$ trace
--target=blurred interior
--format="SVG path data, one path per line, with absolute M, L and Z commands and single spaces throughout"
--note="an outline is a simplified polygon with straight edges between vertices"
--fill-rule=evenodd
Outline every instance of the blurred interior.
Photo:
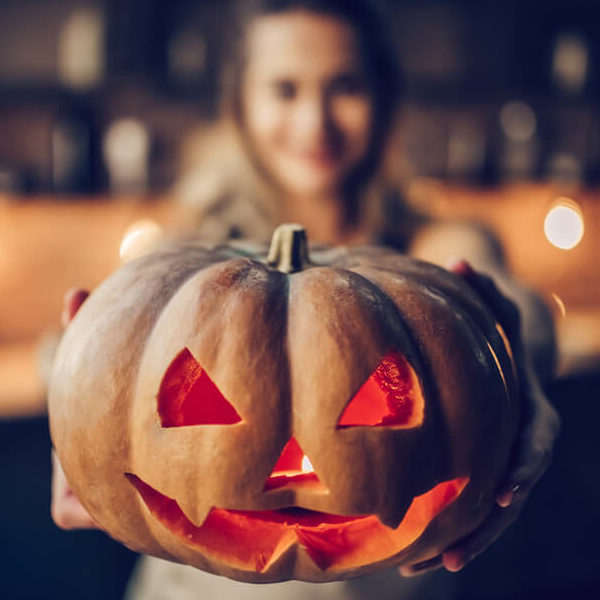
M 215 119 L 218 102 L 216 88 L 223 27 L 227 27 L 227 3 L 211 0 L 1 0 L 0 5 L 0 418 L 3 472 L 13 490 L 4 498 L 3 527 L 12 542 L 0 554 L 12 575 L 0 582 L 0 598 L 72 598 L 96 584 L 99 598 L 118 598 L 134 557 L 96 532 L 68 534 L 54 530 L 47 515 L 49 468 L 42 364 L 55 343 L 63 291 L 73 286 L 93 288 L 113 270 L 169 229 L 173 216 L 171 194 L 183 163 L 190 132 Z M 527 525 L 517 532 L 516 527 L 470 569 L 451 581 L 458 598 L 596 598 L 600 596 L 600 564 L 593 536 L 600 533 L 600 479 L 592 458 L 599 455 L 598 438 L 591 430 L 600 384 L 600 154 L 600 24 L 594 2 L 587 0 L 493 0 L 402 0 L 385 3 L 407 87 L 400 152 L 409 178 L 408 199 L 435 215 L 475 218 L 490 226 L 503 244 L 512 272 L 543 294 L 554 312 L 559 342 L 558 378 L 548 391 L 563 415 L 564 429 L 555 466 L 536 490 L 526 512 Z M 81 568 L 79 584 L 66 575 L 86 552 L 105 561 L 101 568 Z M 35 563 L 44 563 L 45 593 L 26 578 Z M 495 593 L 487 581 L 496 577 L 507 578 Z M 515 575 L 501 573 L 508 558 Z M 21 503 L 20 493 L 30 496 L 27 512 Z M 22 525 L 36 512 L 37 524 Z M 576 520 L 564 513 L 582 511 Z M 27 537 L 41 536 L 34 545 Z

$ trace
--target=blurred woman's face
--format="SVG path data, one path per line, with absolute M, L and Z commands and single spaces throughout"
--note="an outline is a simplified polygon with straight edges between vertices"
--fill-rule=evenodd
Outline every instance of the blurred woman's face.
M 372 101 L 354 32 L 345 22 L 334 17 L 299 10 L 260 17 L 251 24 L 248 36 L 247 61 L 242 88 L 242 116 L 245 133 L 260 163 L 270 176 L 286 193 L 297 195 L 337 193 L 346 178 L 365 156 L 369 147 L 372 125 Z

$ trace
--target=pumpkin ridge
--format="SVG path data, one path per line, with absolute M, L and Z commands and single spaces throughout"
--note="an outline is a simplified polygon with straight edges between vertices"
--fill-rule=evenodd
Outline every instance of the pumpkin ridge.
M 391 296 L 373 280 L 355 268 L 349 268 L 339 269 L 340 273 L 349 272 L 359 279 L 371 289 L 375 295 L 379 296 L 378 300 L 381 305 L 388 305 L 383 307 L 384 309 L 393 309 L 396 317 L 402 325 L 405 332 L 409 336 L 412 348 L 418 352 L 418 344 L 416 339 L 408 324 L 404 318 L 399 307 Z M 379 362 L 371 369 L 371 373 L 377 369 Z M 422 379 L 417 370 L 417 377 L 419 381 Z M 361 389 L 357 388 L 354 392 L 352 397 Z M 333 270 L 338 270 L 336 267 L 328 267 Z M 413 369 L 416 367 L 409 362 Z M 405 278 L 408 283 L 409 278 Z
M 178 447 L 185 445 L 191 448 L 200 441 L 197 451 L 205 455 L 215 454 L 214 472 L 206 471 L 209 480 L 216 479 L 218 470 L 224 468 L 219 461 L 228 451 L 210 445 L 228 435 L 241 449 L 247 444 L 252 464 L 244 466 L 245 459 L 239 463 L 240 476 L 248 479 L 243 492 L 250 503 L 262 492 L 262 485 L 250 485 L 259 476 L 250 475 L 263 465 L 265 453 L 261 446 L 264 435 L 259 429 L 259 423 L 252 419 L 252 402 L 260 403 L 261 397 L 253 398 L 250 391 L 259 389 L 252 379 L 260 380 L 262 390 L 272 386 L 275 376 L 278 381 L 288 380 L 283 371 L 289 368 L 283 347 L 287 305 L 285 298 L 287 278 L 284 274 L 269 268 L 262 262 L 239 256 L 230 262 L 211 265 L 188 281 L 167 307 L 148 340 L 143 367 L 138 373 L 138 388 L 136 395 L 140 413 L 153 429 L 152 438 L 137 445 L 130 471 L 145 479 L 150 485 L 176 498 L 195 523 L 201 521 L 209 507 L 195 487 L 182 494 L 174 491 L 186 475 Z M 188 349 L 242 418 L 241 423 L 211 426 L 213 434 L 202 424 L 159 431 L 160 421 L 156 408 L 156 397 L 153 408 L 143 399 L 157 394 L 168 365 L 181 350 L 180 343 Z M 233 350 L 248 366 L 244 372 L 251 377 L 236 381 L 236 370 L 228 370 Z M 179 337 L 188 331 L 190 319 L 200 318 L 204 339 Z M 161 467 L 154 465 L 153 444 L 160 444 L 163 449 L 159 456 Z M 264 426 L 269 429 L 282 429 L 286 426 L 284 418 Z M 222 486 L 229 489 L 241 486 L 237 475 Z M 278 353 L 277 374 L 273 361 L 267 360 L 269 351 Z M 140 434 L 139 418 L 133 425 L 132 439 L 137 439 Z M 248 342 L 233 342 L 240 337 L 244 340 L 255 340 L 252 351 L 247 350 Z M 235 394 L 236 387 L 242 391 L 244 399 L 240 404 Z M 240 432 L 237 436 L 231 432 L 238 429 L 248 430 L 248 434 Z M 269 336 L 263 339 L 264 327 L 269 327 Z M 147 376 L 150 372 L 156 375 L 150 384 Z M 169 340 L 168 351 L 160 341 Z M 248 330 L 244 334 L 233 322 Z M 265 364 L 266 371 L 259 371 L 261 362 Z M 282 400 L 287 392 L 281 387 Z M 272 318 L 274 327 L 268 326 Z M 205 468 L 213 463 L 207 462 Z
M 426 281 L 420 285 L 433 294 L 443 298 L 447 303 L 455 306 L 454 310 L 470 323 L 471 327 L 477 329 L 485 340 L 489 350 L 497 367 L 508 397 L 514 397 L 515 391 L 515 384 L 506 375 L 497 352 L 499 346 L 506 354 L 509 360 L 512 352 L 510 345 L 505 333 L 500 329 L 495 317 L 485 304 L 481 302 L 474 291 L 461 290 L 455 294 L 453 290 L 441 289 Z M 465 300 L 466 293 L 473 297 L 484 311 L 490 321 L 496 323 L 496 328 L 490 328 L 493 338 L 487 336 L 482 321 L 474 319 L 472 315 L 472 308 Z M 401 278 L 410 283 L 410 278 L 406 276 L 400 276 L 392 269 L 384 266 L 372 265 L 367 266 L 359 265 L 357 269 L 373 270 L 385 273 L 397 279 Z M 507 361 L 514 380 L 516 375 L 512 361 Z M 349 267 L 349 271 L 356 272 L 355 267 Z M 514 384 L 509 386 L 509 381 Z M 434 265 L 426 265 L 429 267 Z
M 486 334 L 481 324 L 472 317 L 471 312 L 462 300 L 458 295 L 450 294 L 445 291 L 426 283 L 421 285 L 433 296 L 444 300 L 447 305 L 452 305 L 454 313 L 460 316 L 474 334 L 478 337 L 482 338 L 486 343 L 481 346 L 487 348 L 492 358 L 504 387 L 508 401 L 512 397 L 511 390 L 509 388 L 507 376 L 503 370 L 495 349 L 490 339 Z M 393 275 L 392 271 L 388 269 L 383 269 L 376 267 L 366 267 L 365 270 L 374 269 Z M 498 337 L 501 341 L 500 347 L 506 348 L 507 342 L 499 333 Z M 488 309 L 488 314 L 495 323 L 497 321 Z M 406 277 L 405 279 L 410 285 L 410 280 Z M 356 272 L 352 269 L 349 270 Z
M 110 504 L 92 502 L 77 484 L 85 486 L 93 470 L 85 469 L 84 457 L 75 451 L 76 461 L 69 460 L 70 448 L 80 440 L 83 448 L 89 448 L 88 437 L 90 432 L 74 431 L 71 422 L 78 422 L 78 418 L 59 416 L 64 412 L 73 412 L 72 402 L 61 395 L 64 388 L 55 379 L 64 371 L 70 372 L 73 367 L 69 363 L 69 354 L 81 356 L 96 352 L 100 361 L 108 370 L 107 382 L 125 380 L 129 373 L 136 373 L 126 397 L 115 398 L 103 405 L 106 412 L 94 425 L 94 429 L 104 431 L 107 416 L 120 412 L 119 420 L 123 425 L 122 457 L 119 461 L 125 469 L 131 462 L 130 434 L 132 405 L 127 399 L 133 398 L 141 357 L 149 336 L 173 294 L 200 269 L 215 262 L 215 256 L 204 248 L 194 248 L 193 256 L 183 263 L 178 249 L 173 247 L 153 255 L 138 258 L 114 273 L 97 287 L 78 312 L 78 318 L 68 326 L 57 354 L 48 396 L 51 434 L 61 462 L 70 481 L 74 481 L 76 493 L 83 498 L 83 504 L 95 518 L 103 522 L 109 530 L 114 528 L 114 536 L 123 540 L 131 536 L 134 529 L 147 550 L 160 556 L 166 556 L 166 552 L 151 539 L 151 527 L 146 518 L 132 520 L 123 527 L 110 515 Z M 137 346 L 140 352 L 131 354 L 129 362 L 124 366 L 111 364 L 114 348 Z M 129 315 L 125 327 L 115 328 L 113 313 L 124 304 Z M 90 315 L 102 303 L 111 307 L 113 312 L 105 309 L 99 313 L 104 316 L 104 324 L 90 320 Z M 106 471 L 119 450 L 115 447 L 100 465 L 94 460 L 95 469 Z M 85 378 L 76 389 L 88 389 L 98 377 L 96 368 L 93 380 Z M 105 331 L 114 331 L 108 346 L 104 337 L 101 345 L 98 341 Z M 79 392 L 76 392 L 75 406 L 80 406 Z M 59 437 L 66 439 L 63 444 L 56 443 Z M 227 259 L 217 254 L 218 261 Z M 123 503 L 123 491 L 119 491 L 121 499 Z M 73 348 L 86 348 L 84 352 Z
M 458 302 L 443 290 L 423 283 L 420 287 L 421 294 L 425 291 L 432 297 L 438 299 L 460 319 L 466 326 L 470 336 L 478 341 L 479 348 L 483 355 L 490 356 L 495 367 L 493 371 L 499 379 L 504 390 L 503 396 L 507 409 L 513 416 L 512 424 L 519 418 L 517 399 L 509 390 L 506 378 L 512 376 L 512 371 L 505 375 L 501 368 L 493 346 L 483 330 L 473 318 L 462 302 Z M 370 266 L 361 266 L 357 268 L 364 272 L 372 270 L 377 271 L 383 274 L 393 282 L 403 280 L 411 287 L 415 285 L 410 278 L 405 276 L 398 277 L 395 273 L 387 269 L 374 268 Z M 386 284 L 376 279 L 373 283 L 381 286 L 382 291 L 386 292 Z M 507 435 L 514 442 L 515 427 Z M 413 337 L 415 334 L 408 323 L 407 327 Z M 426 364 L 427 369 L 431 370 L 430 364 Z M 431 382 L 436 378 L 429 378 Z M 489 365 L 489 360 L 484 362 Z
M 327 318 L 319 321 L 322 332 L 329 331 L 330 343 L 343 355 L 346 351 L 360 357 L 365 350 L 368 363 L 361 357 L 359 366 L 353 363 L 365 376 L 351 378 L 351 383 L 335 403 L 327 414 L 326 422 L 331 429 L 330 434 L 337 432 L 339 444 L 353 443 L 362 444 L 360 437 L 365 438 L 363 451 L 369 456 L 363 462 L 373 464 L 369 474 L 363 475 L 370 480 L 364 489 L 357 491 L 351 505 L 344 507 L 347 512 L 361 512 L 362 498 L 373 485 L 380 488 L 380 498 L 371 503 L 370 512 L 377 515 L 386 526 L 397 525 L 419 488 L 422 492 L 427 490 L 429 467 L 412 472 L 410 488 L 390 488 L 390 483 L 372 476 L 379 461 L 391 460 L 393 454 L 408 445 L 413 433 L 422 428 L 406 429 L 363 427 L 337 428 L 341 413 L 378 365 L 391 342 L 405 355 L 417 372 L 419 380 L 423 384 L 422 368 L 414 362 L 420 360 L 417 345 L 401 313 L 385 290 L 359 273 L 329 265 L 325 265 L 295 274 L 293 295 L 299 297 L 290 302 L 291 310 L 295 311 L 297 323 L 293 325 L 296 334 L 302 332 L 308 352 L 314 354 L 310 348 L 321 339 L 305 332 L 307 324 L 306 315 L 312 315 L 317 311 L 331 312 Z M 351 483 L 336 479 L 336 473 L 329 468 L 325 472 L 322 466 L 314 464 L 322 481 L 334 495 L 337 487 L 343 489 Z M 325 449 L 315 452 L 314 448 L 307 448 L 316 461 L 328 464 L 321 456 Z M 302 302 L 315 295 L 311 290 L 318 290 L 318 299 L 314 305 L 302 306 Z M 354 327 L 348 327 L 348 317 L 360 315 L 360 320 L 354 322 Z M 327 352 L 321 360 L 334 365 L 332 357 Z M 377 440 L 382 435 L 386 441 L 382 448 Z M 310 412 L 315 409 L 315 402 L 306 405 Z M 365 330 L 360 336 L 350 333 L 354 330 Z M 349 297 L 356 299 L 352 306 L 346 302 Z M 332 371 L 335 376 L 337 371 L 332 365 Z M 322 504 L 320 510 L 328 511 Z M 373 327 L 373 334 L 366 333 Z M 296 353 L 296 369 L 298 364 Z
M 487 320 L 496 324 L 494 328 L 489 328 L 489 337 L 483 330 L 482 333 L 492 347 L 492 351 L 495 356 L 495 362 L 505 366 L 500 368 L 504 380 L 507 386 L 507 393 L 513 398 L 516 394 L 516 383 L 517 375 L 512 357 L 512 350 L 510 343 L 495 316 L 474 290 L 465 284 L 453 289 L 445 285 L 441 289 L 439 283 L 430 282 L 430 275 L 434 270 L 442 274 L 447 278 L 450 274 L 444 268 L 415 259 L 410 261 L 423 268 L 425 273 L 415 270 L 408 274 L 399 275 L 397 270 L 384 265 L 372 264 L 367 265 L 358 263 L 347 267 L 351 271 L 364 268 L 382 272 L 397 278 L 404 278 L 407 282 L 416 274 L 426 279 L 421 282 L 422 287 L 442 295 L 451 303 L 460 305 L 464 311 L 476 324 L 482 330 L 487 329 L 483 323 L 484 319 L 473 319 L 473 309 L 483 312 Z M 512 378 L 506 379 L 504 367 L 511 370 Z M 497 355 L 498 349 L 502 350 L 501 357 Z

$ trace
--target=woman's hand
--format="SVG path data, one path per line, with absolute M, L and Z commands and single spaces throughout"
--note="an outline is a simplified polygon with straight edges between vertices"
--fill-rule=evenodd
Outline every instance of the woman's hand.
M 63 529 L 99 528 L 97 524 L 81 504 L 70 487 L 67 481 L 63 470 L 54 450 L 52 452 L 52 483 L 51 514 L 52 518 L 57 526 Z
M 64 529 L 98 528 L 97 524 L 81 504 L 70 487 L 58 458 L 53 449 L 52 454 L 52 470 L 51 515 L 56 525 Z M 64 296 L 62 313 L 61 318 L 63 326 L 67 326 L 89 294 L 86 290 L 76 289 L 71 289 Z
M 480 296 L 493 312 L 509 338 L 519 378 L 522 413 L 522 421 L 507 471 L 496 495 L 496 503 L 482 524 L 474 531 L 441 554 L 429 560 L 399 569 L 402 575 L 411 576 L 444 567 L 449 571 L 455 572 L 460 570 L 495 541 L 506 528 L 516 520 L 531 490 L 550 464 L 553 446 L 560 428 L 560 420 L 558 414 L 546 397 L 524 349 L 520 333 L 520 318 L 517 306 L 499 291 L 492 279 L 473 270 L 467 262 L 462 260 L 453 262 L 449 269 L 464 279 Z

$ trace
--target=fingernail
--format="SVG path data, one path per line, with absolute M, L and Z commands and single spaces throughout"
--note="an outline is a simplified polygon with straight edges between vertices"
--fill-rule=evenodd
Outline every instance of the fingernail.
M 446 570 L 450 572 L 457 572 L 461 570 L 466 564 L 464 559 L 461 554 L 453 552 L 446 552 L 443 556 L 443 563 Z
M 455 573 L 461 571 L 465 565 L 463 564 L 465 563 L 457 563 L 454 565 L 446 564 L 445 567 L 447 571 Z

